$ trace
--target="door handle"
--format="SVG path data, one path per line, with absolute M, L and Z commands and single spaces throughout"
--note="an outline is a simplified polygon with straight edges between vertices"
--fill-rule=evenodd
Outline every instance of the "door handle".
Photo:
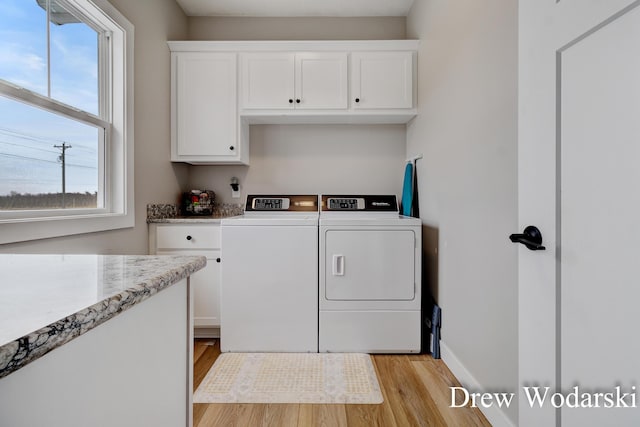
M 337 276 L 344 276 L 344 255 L 333 255 L 332 271 L 332 275 Z
M 524 244 L 528 249 L 533 250 L 545 250 L 546 248 L 542 244 L 542 237 L 541 233 L 537 227 L 530 225 L 524 229 L 523 234 L 512 234 L 508 237 L 512 242 Z

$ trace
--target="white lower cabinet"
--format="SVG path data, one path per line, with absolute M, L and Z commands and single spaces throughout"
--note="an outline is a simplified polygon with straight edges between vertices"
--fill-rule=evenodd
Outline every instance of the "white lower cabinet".
M 198 338 L 219 338 L 220 318 L 220 225 L 216 223 L 208 224 L 204 223 L 190 224 L 178 223 L 170 224 L 150 224 L 149 235 L 149 253 L 159 255 L 198 255 L 207 257 L 207 264 L 205 268 L 191 275 L 191 288 L 194 295 L 194 336 Z
M 219 285 L 220 269 L 219 265 L 220 250 L 213 251 L 209 254 L 204 254 L 207 258 L 207 266 L 203 269 L 191 276 L 192 289 L 194 293 L 194 324 L 195 328 L 220 328 L 220 283 Z

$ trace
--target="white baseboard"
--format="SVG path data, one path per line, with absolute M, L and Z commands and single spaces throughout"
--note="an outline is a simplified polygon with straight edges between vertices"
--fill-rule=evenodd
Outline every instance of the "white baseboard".
M 449 369 L 465 388 L 472 390 L 483 390 L 482 386 L 473 376 L 455 355 L 445 343 L 441 341 L 441 357 Z M 515 425 L 501 409 L 496 406 L 492 406 L 488 408 L 479 408 L 491 424 L 495 427 L 515 427 Z
M 220 336 L 220 328 L 218 327 L 198 327 L 197 325 L 194 329 L 194 338 L 219 338 Z

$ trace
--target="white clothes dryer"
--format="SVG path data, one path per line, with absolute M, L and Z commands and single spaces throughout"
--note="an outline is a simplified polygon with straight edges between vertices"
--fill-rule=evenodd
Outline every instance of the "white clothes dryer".
M 322 195 L 319 227 L 319 352 L 418 353 L 421 349 L 421 219 L 399 216 L 396 196 L 332 196 Z

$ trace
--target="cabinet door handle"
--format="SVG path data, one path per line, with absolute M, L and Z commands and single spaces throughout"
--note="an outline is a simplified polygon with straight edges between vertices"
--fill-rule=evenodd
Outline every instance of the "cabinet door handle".
M 235 148 L 234 146 L 230 146 L 229 148 L 232 152 Z
M 189 242 L 190 241 L 192 240 L 192 236 L 191 235 L 187 235 L 186 238 Z
M 216 262 L 219 263 L 221 262 L 221 258 L 217 257 L 219 258 L 216 258 Z
M 360 98 L 355 98 L 355 102 L 358 103 L 360 102 Z
M 344 255 L 335 255 L 334 253 L 333 257 L 332 274 L 335 276 L 344 276 L 344 270 L 345 264 L 344 259 Z
M 301 99 L 296 99 L 296 103 L 299 104 L 301 101 Z
M 294 101 L 293 100 L 293 99 L 290 99 L 288 100 L 291 105 Z

